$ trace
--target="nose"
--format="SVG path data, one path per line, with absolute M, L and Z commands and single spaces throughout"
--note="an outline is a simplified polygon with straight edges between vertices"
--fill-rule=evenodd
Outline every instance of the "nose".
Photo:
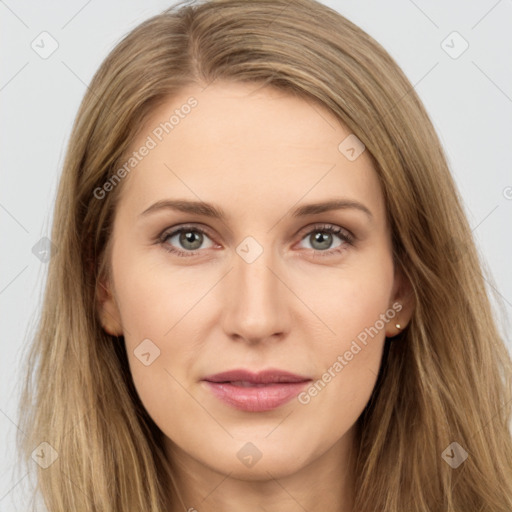
M 270 250 L 263 250 L 262 254 L 254 261 L 249 263 L 236 253 L 234 257 L 234 267 L 225 278 L 225 298 L 223 312 L 224 329 L 227 335 L 234 340 L 242 340 L 248 343 L 254 343 L 281 339 L 289 332 L 290 320 L 289 301 L 293 295 L 286 286 L 284 280 L 279 271 L 274 259 Z

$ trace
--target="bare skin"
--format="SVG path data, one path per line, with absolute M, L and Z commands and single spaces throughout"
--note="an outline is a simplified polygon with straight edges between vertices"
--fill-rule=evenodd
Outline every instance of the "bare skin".
M 321 106 L 273 89 L 223 82 L 204 87 L 191 86 L 156 110 L 132 146 L 136 151 L 153 131 L 193 95 L 198 105 L 187 115 L 157 143 L 125 179 L 115 217 L 112 253 L 112 275 L 98 291 L 102 324 L 106 332 L 124 337 L 135 386 L 147 411 L 166 436 L 166 450 L 173 463 L 185 507 L 202 512 L 225 512 L 234 510 L 278 512 L 353 511 L 353 459 L 356 422 L 372 394 L 380 366 L 385 337 L 394 337 L 409 321 L 412 308 L 407 283 L 393 268 L 391 238 L 380 184 L 366 150 L 352 162 L 337 147 L 351 133 Z M 307 392 L 272 410 L 257 412 L 239 410 L 218 399 L 202 381 L 207 375 L 237 368 L 258 371 L 273 367 L 325 382 L 318 392 Z M 166 208 L 140 215 L 157 201 L 172 199 L 208 202 L 225 211 L 225 220 Z M 336 199 L 355 201 L 370 211 L 349 207 L 296 217 L 292 213 L 301 206 Z M 144 365 L 134 352 L 145 338 L 151 361 L 159 348 L 160 353 L 149 365 Z M 355 351 L 353 342 L 372 325 L 378 331 Z M 342 228 L 341 233 L 326 233 L 325 226 Z M 244 256 L 263 252 L 251 263 Z M 166 246 L 189 254 L 181 255 L 167 251 Z M 247 456 L 260 459 L 249 467 Z M 182 235 L 171 232 L 185 225 Z M 347 233 L 353 236 L 351 244 L 344 239 Z M 173 512 L 184 509 L 177 503 Z

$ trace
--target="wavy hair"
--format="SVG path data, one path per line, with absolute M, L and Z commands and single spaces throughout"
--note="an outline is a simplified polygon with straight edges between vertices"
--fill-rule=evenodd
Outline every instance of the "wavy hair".
M 161 512 L 176 508 L 179 498 L 173 477 L 173 463 L 164 456 L 163 435 L 142 406 L 131 379 L 123 340 L 106 334 L 98 318 L 96 292 L 100 277 L 110 271 L 109 254 L 113 217 L 122 182 L 101 201 L 93 192 L 115 173 L 145 121 L 157 107 L 191 83 L 208 85 L 217 80 L 255 83 L 280 89 L 326 107 L 365 144 L 381 184 L 391 228 L 394 262 L 409 279 L 416 306 L 410 323 L 393 343 L 387 342 L 376 387 L 358 422 L 355 510 L 367 512 L 432 512 L 479 511 L 510 512 L 512 508 L 512 460 L 511 415 L 512 361 L 497 326 L 485 284 L 483 259 L 479 256 L 445 155 L 431 121 L 409 80 L 382 46 L 341 14 L 313 0 L 217 0 L 178 4 L 140 24 L 119 42 L 97 70 L 79 108 L 69 141 L 57 195 L 51 236 L 58 249 L 50 260 L 41 314 L 31 340 L 19 409 L 21 433 L 18 440 L 21 462 L 32 465 L 31 452 L 44 441 L 59 455 L 48 468 L 37 467 L 36 493 L 40 492 L 48 511 Z M 469 455 L 463 464 L 453 469 L 442 455 L 456 441 Z

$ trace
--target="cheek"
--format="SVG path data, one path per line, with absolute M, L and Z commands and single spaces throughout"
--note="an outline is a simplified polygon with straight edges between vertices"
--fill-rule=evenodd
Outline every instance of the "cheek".
M 390 250 L 384 242 L 375 246 L 375 249 L 352 253 L 344 265 L 315 269 L 307 279 L 297 277 L 297 294 L 304 299 L 310 309 L 322 322 L 322 334 L 317 337 L 322 340 L 318 345 L 322 352 L 330 357 L 334 354 L 342 353 L 350 348 L 351 341 L 358 337 L 363 343 L 368 336 L 367 329 L 371 329 L 376 339 L 384 339 L 386 324 L 379 319 L 390 309 L 394 279 L 394 270 Z M 379 332 L 375 335 L 375 326 Z
M 395 313 L 390 302 L 393 284 L 393 264 L 388 252 L 383 251 L 380 255 L 376 253 L 370 259 L 350 268 L 337 269 L 331 272 L 331 278 L 317 280 L 317 293 L 308 293 L 309 302 L 327 327 L 323 330 L 322 337 L 318 336 L 313 347 L 313 357 L 319 362 L 317 380 L 298 397 L 300 404 L 315 411 L 315 416 L 334 431 L 342 433 L 353 424 L 368 402 L 374 387 L 380 367 L 387 325 L 394 321 Z
M 377 300 L 371 301 L 351 302 L 350 315 L 340 308 L 337 318 L 333 316 L 332 323 L 337 335 L 324 344 L 316 343 L 314 350 L 314 357 L 319 362 L 317 378 L 298 397 L 298 402 L 302 405 L 307 416 L 315 418 L 315 423 L 322 424 L 324 430 L 336 438 L 345 434 L 357 420 L 364 409 L 373 391 L 380 367 L 385 338 L 385 323 L 379 316 L 386 311 L 386 301 Z M 388 321 L 392 321 L 390 314 Z
M 194 326 L 200 321 L 197 317 L 200 308 L 193 308 L 199 298 L 207 292 L 206 284 L 192 283 L 177 269 L 170 273 L 169 268 L 148 264 L 147 259 L 139 258 L 136 254 L 116 260 L 114 270 L 115 289 L 120 312 L 130 370 L 137 392 L 144 406 L 156 423 L 162 425 L 173 423 L 170 413 L 186 401 L 190 408 L 190 397 L 184 389 L 187 385 L 187 377 L 190 373 L 197 355 L 198 346 L 191 342 Z M 123 252 L 120 246 L 119 253 Z
M 183 320 L 187 321 L 190 311 L 193 315 L 194 307 L 211 286 L 203 273 L 195 274 L 185 268 L 173 268 L 165 262 L 164 250 L 154 246 L 150 251 L 154 254 L 161 250 L 158 263 L 153 262 L 151 257 L 136 254 L 119 262 L 114 276 L 119 307 L 123 326 L 134 343 L 145 338 L 168 339 Z

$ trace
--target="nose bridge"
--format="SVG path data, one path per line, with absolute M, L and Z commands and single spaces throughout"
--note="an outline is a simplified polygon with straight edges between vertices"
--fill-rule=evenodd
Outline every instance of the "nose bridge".
M 237 335 L 249 340 L 263 339 L 286 330 L 286 299 L 283 295 L 283 286 L 276 274 L 274 252 L 271 247 L 264 247 L 253 238 L 248 236 L 237 248 L 234 257 L 234 269 L 229 275 L 229 294 L 232 300 L 227 301 L 229 310 L 225 311 L 227 324 L 226 329 L 232 335 Z

